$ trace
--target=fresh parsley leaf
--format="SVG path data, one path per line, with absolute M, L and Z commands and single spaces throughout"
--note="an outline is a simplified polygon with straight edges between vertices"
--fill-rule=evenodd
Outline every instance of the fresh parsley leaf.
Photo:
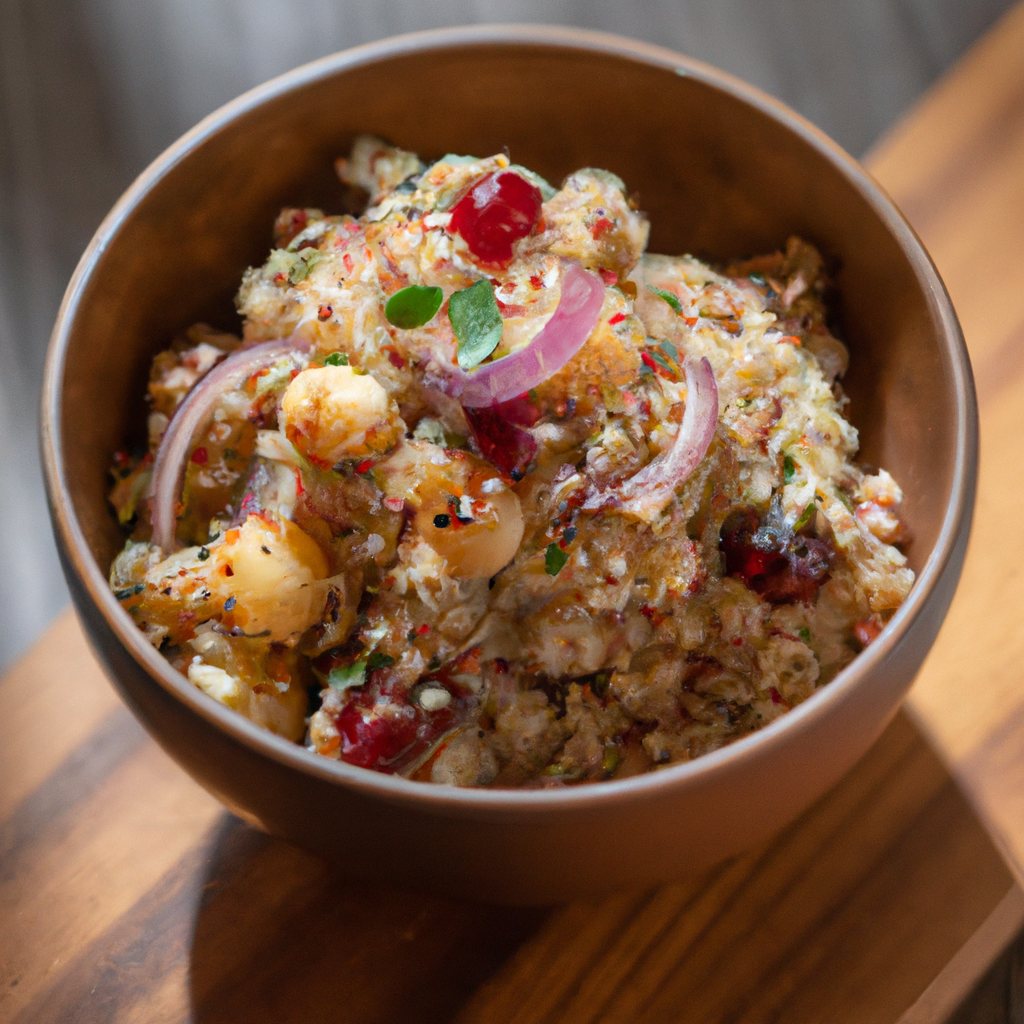
M 470 369 L 476 366 L 492 353 L 501 339 L 503 322 L 495 300 L 491 283 L 486 280 L 482 280 L 469 287 L 453 294 L 449 301 L 449 316 L 458 344 L 458 364 L 463 369 Z
M 784 481 L 787 483 L 792 481 L 796 472 L 796 468 L 794 460 L 788 454 L 784 456 L 783 471 Z
M 324 366 L 349 366 L 349 359 L 347 354 L 342 352 L 334 352 L 328 355 L 324 361 Z
M 562 549 L 557 543 L 552 543 L 547 546 L 545 553 L 545 570 L 548 575 L 557 576 L 565 564 L 569 557 L 568 553 Z
M 443 301 L 443 290 L 438 287 L 412 285 L 398 291 L 389 298 L 385 306 L 385 315 L 390 324 L 401 329 L 412 329 L 422 326 L 432 319 L 439 309 Z
M 668 303 L 673 310 L 678 314 L 682 314 L 682 306 L 678 297 L 674 294 L 670 292 L 651 285 L 647 285 L 648 290 Z
M 350 665 L 337 667 L 331 670 L 328 676 L 328 685 L 336 691 L 343 692 L 349 689 L 364 685 L 367 666 L 367 658 L 360 658 Z

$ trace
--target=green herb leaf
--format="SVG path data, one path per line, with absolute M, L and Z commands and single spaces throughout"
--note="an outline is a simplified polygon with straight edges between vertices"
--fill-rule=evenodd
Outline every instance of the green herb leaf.
M 648 290 L 668 303 L 673 310 L 678 314 L 682 314 L 682 306 L 678 297 L 674 294 L 668 291 L 655 287 L 651 285 L 647 285 Z
M 783 471 L 784 481 L 787 483 L 792 481 L 796 472 L 796 467 L 793 459 L 788 454 L 784 456 Z
M 647 353 L 654 362 L 667 371 L 670 376 L 677 381 L 682 379 L 683 373 L 676 359 L 671 356 L 666 352 L 663 343 L 656 347 L 647 349 Z
M 389 298 L 385 306 L 385 316 L 392 325 L 402 329 L 412 329 L 422 326 L 432 319 L 439 309 L 443 301 L 443 290 L 438 287 L 412 285 L 398 291 Z
M 545 570 L 548 575 L 557 576 L 560 571 L 568 560 L 569 556 L 567 552 L 561 549 L 557 543 L 552 543 L 547 546 L 545 553 Z
M 143 592 L 145 588 L 144 584 L 140 583 L 123 589 L 115 590 L 114 595 L 118 601 L 123 601 L 129 598 L 137 595 Z
M 347 354 L 342 352 L 334 352 L 328 355 L 324 361 L 324 366 L 349 366 L 349 359 Z
M 816 510 L 816 500 L 812 500 L 804 509 L 794 526 L 794 531 L 797 532 L 809 525 L 812 520 Z
M 367 658 L 359 658 L 349 666 L 340 666 L 332 669 L 328 676 L 328 684 L 331 689 L 341 692 L 364 685 L 367 663 Z
M 395 662 L 394 658 L 388 655 L 378 652 L 372 652 L 367 659 L 367 667 L 368 671 L 374 671 L 378 669 L 392 666 Z
M 805 643 L 809 644 L 811 639 L 811 635 L 810 631 L 808 627 L 804 626 L 798 630 L 798 635 Z
M 470 369 L 476 366 L 492 353 L 501 339 L 503 322 L 495 300 L 491 283 L 486 280 L 482 280 L 469 287 L 453 294 L 449 301 L 449 316 L 458 344 L 458 363 L 461 368 Z

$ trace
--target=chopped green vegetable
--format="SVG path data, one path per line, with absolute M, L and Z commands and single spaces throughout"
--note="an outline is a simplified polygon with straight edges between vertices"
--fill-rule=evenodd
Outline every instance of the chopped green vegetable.
M 794 531 L 798 531 L 809 525 L 812 520 L 816 510 L 816 500 L 814 498 L 804 509 L 794 526 Z
M 547 546 L 545 553 L 545 570 L 548 575 L 557 576 L 565 564 L 569 557 L 568 553 L 561 548 L 557 543 L 552 543 Z
M 475 367 L 494 351 L 501 339 L 503 322 L 495 300 L 491 283 L 486 280 L 482 280 L 469 287 L 453 294 L 449 301 L 449 316 L 458 344 L 458 363 L 463 370 Z
M 341 692 L 364 685 L 367 663 L 367 658 L 360 658 L 350 665 L 336 667 L 330 671 L 327 682 L 330 688 Z
M 808 627 L 804 626 L 799 629 L 798 632 L 799 637 L 806 643 L 809 644 L 811 639 L 811 635 L 810 631 Z
M 792 481 L 796 472 L 796 466 L 792 457 L 788 455 L 784 455 L 783 470 L 784 481 L 787 483 Z
M 682 305 L 679 299 L 675 294 L 648 284 L 647 286 L 648 290 L 668 303 L 673 310 L 678 314 L 682 314 Z
M 210 556 L 210 552 L 208 548 L 202 545 L 197 552 L 197 556 L 198 560 L 203 561 L 207 560 Z
M 648 337 L 647 342 L 649 346 L 646 351 L 647 356 L 670 374 L 676 380 L 682 380 L 684 374 L 678 360 L 678 350 L 669 340 L 659 341 Z
M 347 354 L 342 352 L 334 352 L 327 356 L 323 363 L 327 366 L 349 366 L 349 359 Z
M 750 399 L 743 397 L 739 397 L 741 398 L 736 399 L 735 405 L 741 409 L 748 407 L 751 403 Z
M 284 249 L 276 249 L 272 251 L 266 265 L 266 269 L 274 279 L 280 274 L 285 276 L 288 282 L 294 285 L 304 280 L 316 264 L 323 258 L 323 254 L 317 248 L 307 247 L 296 253 L 290 252 Z
M 114 595 L 118 601 L 123 601 L 129 598 L 137 595 L 143 592 L 145 588 L 144 584 L 140 583 L 123 589 L 115 590 Z
M 389 298 L 385 306 L 385 316 L 392 325 L 402 329 L 412 329 L 422 326 L 431 320 L 440 308 L 444 297 L 442 289 L 438 287 L 412 285 L 398 291 Z
M 394 658 L 380 652 L 372 652 L 367 659 L 367 667 L 368 671 L 374 671 L 378 669 L 392 666 L 395 662 Z

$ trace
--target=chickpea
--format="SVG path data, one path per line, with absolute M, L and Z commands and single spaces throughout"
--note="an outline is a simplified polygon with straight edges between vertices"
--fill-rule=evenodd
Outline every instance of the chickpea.
M 492 465 L 467 452 L 451 452 L 424 440 L 404 444 L 381 466 L 384 492 L 390 497 L 400 497 L 411 504 L 416 510 L 410 527 L 446 560 L 448 574 L 459 579 L 489 578 L 506 566 L 516 554 L 524 531 L 524 523 L 519 499 L 503 482 Z
M 226 626 L 239 626 L 247 635 L 266 634 L 270 641 L 292 643 L 320 618 L 326 596 L 325 589 L 315 584 L 328 576 L 329 567 L 321 549 L 300 527 L 287 520 L 281 520 L 265 515 L 250 515 L 241 528 L 228 531 L 222 544 L 213 549 L 215 564 L 209 575 L 209 587 L 223 603 L 222 623 Z
M 393 447 L 404 429 L 395 403 L 380 384 L 369 374 L 356 372 L 351 366 L 309 367 L 297 375 L 284 392 L 281 407 L 281 422 L 288 437 L 301 453 L 313 461 L 332 466 L 343 460 L 384 453 Z

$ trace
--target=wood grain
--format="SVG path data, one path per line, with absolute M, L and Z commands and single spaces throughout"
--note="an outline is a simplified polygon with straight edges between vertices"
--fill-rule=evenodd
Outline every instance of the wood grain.
M 362 885 L 288 845 L 265 837 L 232 818 L 170 763 L 111 696 L 73 619 L 69 617 L 0 684 L 0 750 L 6 751 L 15 708 L 29 700 L 54 708 L 72 699 L 60 729 L 36 739 L 45 755 L 24 766 L 5 753 L 4 778 L 28 793 L 0 818 L 0 1021 L 148 1021 L 431 1021 L 570 1022 L 693 1020 L 890 1021 L 907 1008 L 989 914 L 1012 883 L 1001 859 L 943 767 L 905 718 L 899 718 L 856 771 L 805 817 L 771 843 L 700 877 L 652 892 L 627 892 L 550 911 L 499 909 Z
M 946 282 L 963 327 L 977 382 L 981 423 L 981 456 L 978 500 L 971 542 L 960 587 L 941 634 L 910 695 L 909 708 L 991 828 L 1019 877 L 1024 879 L 1024 609 L 1020 597 L 1024 574 L 1024 534 L 1013 528 L 1017 509 L 1024 506 L 1024 436 L 1019 425 L 1024 389 L 1024 67 L 1024 5 L 1019 5 L 967 57 L 874 152 L 869 165 L 916 227 Z
M 1020 877 L 1024 856 L 1024 620 L 1015 597 L 1024 543 L 1007 521 L 1021 502 L 1019 409 L 1024 396 L 1024 125 L 1024 6 L 1016 9 L 872 156 L 872 167 L 915 223 L 944 275 L 964 325 L 980 388 L 983 454 L 977 522 L 963 582 L 946 627 L 910 699 L 910 718 L 900 715 L 854 773 L 775 840 L 708 873 L 652 892 L 630 892 L 546 911 L 511 910 L 442 900 L 362 883 L 236 821 L 170 763 L 114 699 L 71 616 L 62 619 L 0 683 L 0 1021 L 172 1022 L 445 1021 L 533 1024 L 632 1022 L 881 1022 L 937 1019 L 956 1000 L 927 1000 L 944 976 L 966 989 L 1014 928 L 1021 898 L 982 820 Z M 922 739 L 918 726 L 930 736 L 948 769 Z

